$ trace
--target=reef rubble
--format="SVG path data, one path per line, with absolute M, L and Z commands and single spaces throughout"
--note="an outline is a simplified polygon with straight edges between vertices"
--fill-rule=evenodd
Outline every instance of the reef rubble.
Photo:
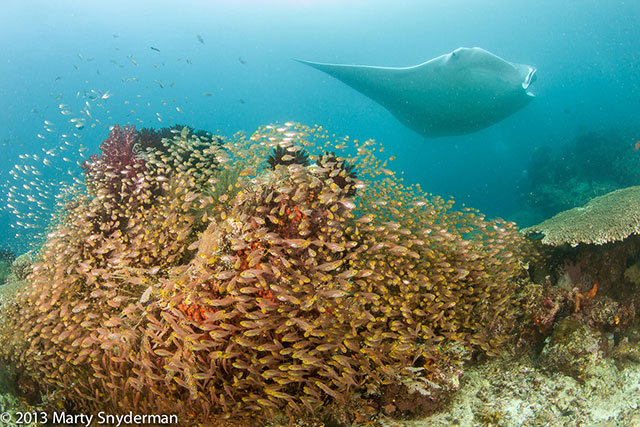
M 570 426 L 627 427 L 640 425 L 640 363 L 627 363 L 617 366 L 613 359 L 604 359 L 589 368 L 589 379 L 580 381 L 571 376 L 558 372 L 549 372 L 540 368 L 529 355 L 518 358 L 497 358 L 469 368 L 461 380 L 461 386 L 448 405 L 435 413 L 418 419 L 400 421 L 389 419 L 381 421 L 383 427 L 496 426 L 506 427 L 525 426 Z

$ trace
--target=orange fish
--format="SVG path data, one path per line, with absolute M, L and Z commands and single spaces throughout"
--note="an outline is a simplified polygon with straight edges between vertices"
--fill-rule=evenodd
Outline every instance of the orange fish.
M 636 151 L 637 152 L 640 148 L 640 140 L 636 142 L 634 147 L 634 151 Z

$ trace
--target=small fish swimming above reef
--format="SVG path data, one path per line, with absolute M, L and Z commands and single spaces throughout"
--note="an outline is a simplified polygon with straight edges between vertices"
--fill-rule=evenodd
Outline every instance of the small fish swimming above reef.
M 511 63 L 481 48 L 460 48 L 415 66 L 402 68 L 330 64 L 298 61 L 331 75 L 382 105 L 407 127 L 428 138 L 468 134 L 491 126 L 523 108 L 533 99 L 534 95 L 527 90 L 536 79 L 536 69 L 528 65 Z

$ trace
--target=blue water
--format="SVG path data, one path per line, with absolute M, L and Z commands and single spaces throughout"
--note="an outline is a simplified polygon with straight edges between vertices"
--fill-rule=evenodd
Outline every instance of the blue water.
M 369 0 L 200 1 L 177 2 L 113 1 L 4 2 L 0 16 L 0 183 L 14 185 L 9 173 L 15 164 L 23 164 L 19 154 L 42 154 L 61 145 L 66 133 L 75 149 L 84 144 L 84 156 L 94 153 L 113 123 L 158 127 L 179 123 L 231 135 L 240 130 L 251 132 L 259 125 L 288 120 L 321 125 L 339 136 L 382 141 L 408 183 L 419 182 L 426 191 L 454 198 L 494 216 L 512 217 L 522 210 L 518 180 L 526 173 L 527 161 L 536 146 L 563 144 L 584 129 L 613 129 L 640 136 L 638 118 L 640 103 L 640 2 L 607 0 L 543 0 L 535 2 L 514 0 L 387 1 Z M 408 130 L 379 105 L 340 82 L 291 60 L 297 58 L 323 62 L 394 66 L 412 66 L 462 46 L 480 46 L 509 61 L 530 64 L 538 69 L 538 79 L 531 89 L 537 99 L 520 112 L 489 128 L 467 136 L 427 139 Z M 54 182 L 82 175 L 75 161 L 82 161 L 77 152 L 57 153 L 39 177 Z M 14 216 L 5 210 L 0 215 L 0 241 L 16 246 Z M 69 120 L 78 117 L 86 102 L 101 125 L 76 129 Z M 63 115 L 59 104 L 66 104 L 73 114 Z M 52 123 L 51 132 L 44 129 L 44 119 Z M 62 162 L 63 155 L 73 162 Z

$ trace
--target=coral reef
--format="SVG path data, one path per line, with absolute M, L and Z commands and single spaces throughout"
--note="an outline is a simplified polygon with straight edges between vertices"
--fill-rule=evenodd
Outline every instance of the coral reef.
M 355 165 L 347 162 L 338 158 L 334 152 L 326 152 L 318 158 L 318 166 L 323 170 L 322 174 L 325 178 L 333 180 L 340 188 L 345 189 L 351 181 L 357 178 L 357 174 L 355 171 Z M 350 197 L 355 195 L 356 191 L 355 187 L 351 187 L 346 191 L 346 195 Z
M 553 151 L 550 146 L 543 146 L 535 150 L 527 167 L 527 172 L 519 184 L 523 191 L 523 198 L 527 205 L 540 214 L 542 218 L 548 218 L 564 210 L 583 205 L 590 199 L 618 189 L 640 184 L 640 156 L 634 152 L 635 136 L 627 137 L 610 130 L 582 132 L 569 142 L 555 141 L 553 145 L 561 147 L 558 151 Z
M 6 417 L 11 420 L 18 420 L 27 418 L 22 414 L 37 412 L 44 409 L 39 407 L 34 407 L 24 402 L 14 394 L 2 388 L 2 381 L 0 378 L 0 410 L 4 415 Z M 20 425 L 26 427 L 39 427 L 38 423 L 34 421 L 21 423 Z M 4 423 L 7 425 L 16 425 L 12 423 Z M 32 419 L 35 417 L 27 416 Z
M 589 405 L 573 392 L 573 403 L 565 407 L 569 418 L 589 424 L 597 420 L 604 420 L 616 413 L 628 419 L 633 412 L 628 405 L 634 403 L 620 397 L 620 403 L 613 404 L 607 395 L 612 383 L 621 388 L 628 387 L 628 375 L 637 376 L 638 351 L 638 322 L 636 312 L 640 299 L 637 276 L 637 267 L 640 260 L 640 237 L 637 233 L 639 187 L 629 187 L 595 198 L 582 207 L 563 212 L 544 222 L 522 231 L 536 239 L 535 233 L 541 233 L 544 237 L 533 241 L 540 255 L 528 265 L 532 283 L 525 283 L 519 293 L 522 312 L 521 327 L 517 332 L 520 348 L 528 349 L 535 360 L 535 368 L 553 374 L 558 383 L 570 376 L 598 398 L 591 399 Z M 554 423 L 567 415 L 548 413 L 548 421 Z
M 551 372 L 559 371 L 582 381 L 591 369 L 603 359 L 603 353 L 601 349 L 604 338 L 596 331 L 588 327 L 576 319 L 568 317 L 556 323 L 552 333 L 538 358 L 538 363 Z
M 623 367 L 625 362 L 632 362 L 636 364 L 640 364 L 640 334 L 636 326 L 628 334 L 619 341 L 613 350 L 612 355 L 618 361 L 620 366 Z
M 13 262 L 11 266 L 11 272 L 15 277 L 17 281 L 24 281 L 31 272 L 31 267 L 34 261 L 33 255 L 28 252 L 23 254 L 16 258 Z
M 465 372 L 460 389 L 453 397 L 450 403 L 436 413 L 413 420 L 399 420 L 383 418 L 382 425 L 388 427 L 499 426 L 503 427 L 566 426 L 636 426 L 640 421 L 640 396 L 637 391 L 640 374 L 640 363 L 623 363 L 618 367 L 609 359 L 604 359 L 587 370 L 584 380 L 578 380 L 571 376 L 538 368 L 533 359 L 526 354 L 517 358 L 496 358 L 470 368 Z
M 617 340 L 624 339 L 626 330 L 637 323 L 635 313 L 639 303 L 637 267 L 640 262 L 640 239 L 638 226 L 640 187 L 629 187 L 595 198 L 581 208 L 573 208 L 535 226 L 523 229 L 523 233 L 530 235 L 541 233 L 544 237 L 536 242 L 544 256 L 530 265 L 530 275 L 538 277 L 536 285 L 531 285 L 522 300 L 524 310 L 542 332 L 551 331 L 555 322 L 569 316 L 598 331 L 615 332 Z
M 134 145 L 138 139 L 138 135 L 135 126 L 127 126 L 123 128 L 117 125 L 112 128 L 109 136 L 99 147 L 101 151 L 100 155 L 93 154 L 82 166 L 86 176 L 86 183 L 88 190 L 98 198 L 108 198 L 107 203 L 114 205 L 135 204 L 139 203 L 138 199 L 143 191 L 143 183 L 139 181 L 144 178 L 144 167 L 145 163 L 134 151 Z
M 24 377 L 22 388 L 34 388 L 68 410 L 177 414 L 185 426 L 205 421 L 235 425 L 306 417 L 344 425 L 354 421 L 369 421 L 376 411 L 401 416 L 420 410 L 431 410 L 446 401 L 448 392 L 457 389 L 465 361 L 478 354 L 498 355 L 515 325 L 517 280 L 522 273 L 523 238 L 512 223 L 488 220 L 472 209 L 453 210 L 453 202 L 423 193 L 418 186 L 405 186 L 375 153 L 383 150 L 372 141 L 330 143 L 324 130 L 289 123 L 261 128 L 249 138 L 240 133 L 230 140 L 193 132 L 188 128 L 170 130 L 172 138 L 141 135 L 132 127 L 115 127 L 101 146 L 102 153 L 84 164 L 85 184 L 64 207 L 20 292 L 0 306 L 0 356 Z M 308 152 L 309 164 L 280 162 L 263 169 L 269 151 L 299 147 Z M 391 393 L 402 393 L 416 403 L 410 407 L 389 402 Z M 340 156 L 340 150 L 354 150 L 354 156 Z
M 523 229 L 522 232 L 526 234 L 542 234 L 542 243 L 549 245 L 569 244 L 574 247 L 581 243 L 603 244 L 622 240 L 631 235 L 640 233 L 640 186 L 635 186 L 614 191 L 592 199 L 582 207 L 574 208 L 560 213 L 540 224 Z
M 7 280 L 11 272 L 11 266 L 15 258 L 15 254 L 11 250 L 5 249 L 0 249 L 0 286 L 4 284 Z
M 271 151 L 266 161 L 272 169 L 275 169 L 277 165 L 288 165 L 297 164 L 305 166 L 309 165 L 308 153 L 302 148 L 295 146 L 285 148 L 279 145 Z
M 640 259 L 640 236 L 632 235 L 623 240 L 600 245 L 583 243 L 573 247 L 565 245 L 557 247 L 545 246 L 537 249 L 546 255 L 529 264 L 529 272 L 534 281 L 524 284 L 520 293 L 520 307 L 525 315 L 522 324 L 534 324 L 541 334 L 533 334 L 525 328 L 519 332 L 522 340 L 528 336 L 528 342 L 540 340 L 553 331 L 555 324 L 568 317 L 575 319 L 588 327 L 601 332 L 614 333 L 618 339 L 622 339 L 629 327 L 636 323 L 636 308 L 640 303 L 638 284 L 634 282 L 634 276 L 629 273 Z
M 635 285 L 640 285 L 640 261 L 638 261 L 626 269 L 624 273 L 624 276 L 627 280 Z
M 212 142 L 216 143 L 220 142 L 216 136 L 204 130 L 197 130 L 188 126 L 177 124 L 169 127 L 157 129 L 149 128 L 141 128 L 137 133 L 137 139 L 136 144 L 139 150 L 143 151 L 150 150 L 159 150 L 166 153 L 167 149 L 171 145 L 164 144 L 162 140 L 171 140 L 176 134 L 180 134 L 185 129 L 198 140 Z

